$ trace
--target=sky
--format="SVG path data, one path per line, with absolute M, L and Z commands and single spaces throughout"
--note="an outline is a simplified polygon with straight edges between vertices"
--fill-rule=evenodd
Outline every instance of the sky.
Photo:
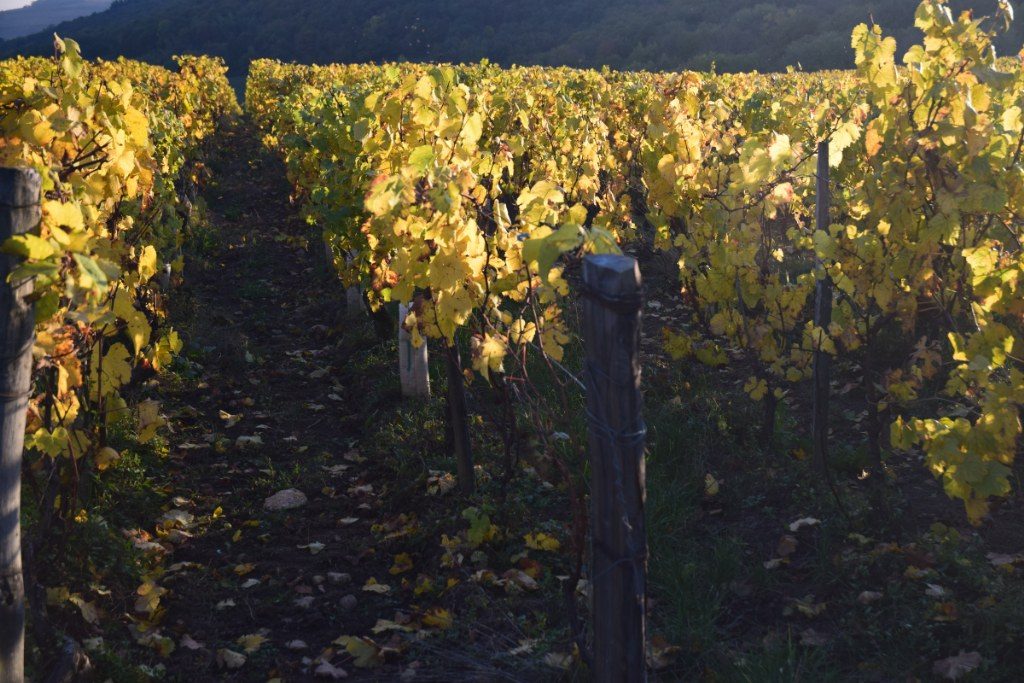
M 30 4 L 32 0 L 0 0 L 0 10 L 5 10 L 12 9 L 24 6 Z

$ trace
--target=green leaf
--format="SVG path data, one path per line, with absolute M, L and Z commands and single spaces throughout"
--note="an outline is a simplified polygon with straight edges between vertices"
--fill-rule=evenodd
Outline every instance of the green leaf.
M 75 253 L 73 257 L 79 267 L 97 287 L 106 287 L 108 282 L 106 273 L 101 269 L 94 259 L 86 255 Z
M 427 169 L 432 165 L 435 159 L 435 153 L 432 145 L 423 145 L 413 150 L 409 157 L 408 164 L 421 173 L 425 173 Z

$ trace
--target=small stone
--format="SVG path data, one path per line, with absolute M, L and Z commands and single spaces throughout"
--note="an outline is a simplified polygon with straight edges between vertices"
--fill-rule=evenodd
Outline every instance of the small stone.
M 286 489 L 276 493 L 265 499 L 264 508 L 270 511 L 274 511 L 294 509 L 306 505 L 308 501 L 307 496 L 297 489 Z
M 354 609 L 357 604 L 357 598 L 353 595 L 349 594 L 342 597 L 339 603 L 342 609 L 349 610 Z

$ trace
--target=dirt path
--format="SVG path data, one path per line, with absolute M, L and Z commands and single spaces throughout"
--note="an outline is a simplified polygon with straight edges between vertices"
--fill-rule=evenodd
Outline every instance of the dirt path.
M 283 167 L 260 148 L 252 131 L 242 124 L 227 133 L 211 163 L 214 181 L 207 192 L 211 230 L 200 236 L 187 262 L 183 285 L 176 292 L 174 324 L 183 328 L 188 366 L 181 379 L 163 391 L 169 420 L 175 506 L 187 514 L 183 530 L 192 536 L 168 560 L 163 631 L 178 644 L 166 665 L 172 677 L 181 680 L 303 680 L 340 648 L 330 643 L 342 634 L 367 632 L 374 620 L 361 588 L 368 577 L 383 571 L 373 559 L 370 512 L 378 504 L 371 494 L 375 474 L 358 454 L 360 426 L 368 406 L 358 386 L 345 386 L 346 343 L 358 344 L 359 325 L 340 338 L 344 305 L 339 286 L 323 274 L 324 265 L 304 245 L 308 229 L 289 202 Z M 290 511 L 265 511 L 265 497 L 287 488 L 303 491 L 309 502 Z M 340 675 L 328 663 L 319 676 Z M 333 659 L 356 677 L 343 656 Z

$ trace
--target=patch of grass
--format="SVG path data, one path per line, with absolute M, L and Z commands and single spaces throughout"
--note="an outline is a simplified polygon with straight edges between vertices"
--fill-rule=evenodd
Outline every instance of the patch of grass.
M 273 292 L 266 281 L 257 279 L 246 279 L 239 287 L 237 291 L 239 296 L 243 299 L 257 301 L 269 299 L 273 296 Z
M 223 238 L 220 232 L 208 223 L 204 221 L 190 226 L 190 232 L 188 238 L 188 250 L 196 255 L 206 258 L 209 258 L 220 252 L 223 246 Z
M 734 662 L 726 666 L 721 678 L 725 681 L 739 683 L 826 683 L 845 680 L 840 674 L 829 666 L 823 651 L 802 647 L 795 642 L 791 633 L 784 638 L 776 639 L 766 644 L 760 649 L 745 653 Z

